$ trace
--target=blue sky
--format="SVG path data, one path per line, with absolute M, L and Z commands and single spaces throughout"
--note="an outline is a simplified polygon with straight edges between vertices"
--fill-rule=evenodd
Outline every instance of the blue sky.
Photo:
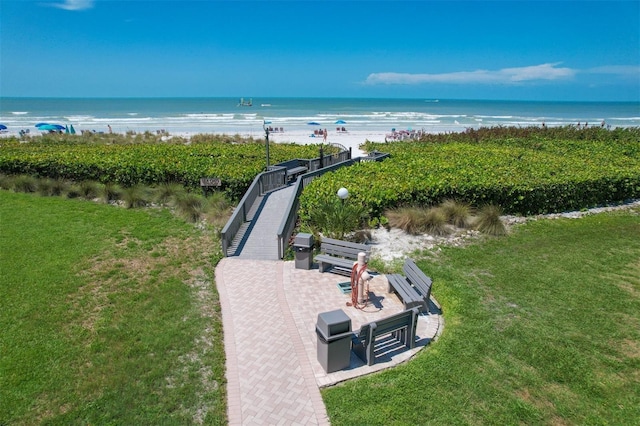
M 640 101 L 640 1 L 329 1 L 232 1 L 0 0 L 0 96 L 125 97 L 268 97 L 375 97 L 464 99 L 603 101 Z

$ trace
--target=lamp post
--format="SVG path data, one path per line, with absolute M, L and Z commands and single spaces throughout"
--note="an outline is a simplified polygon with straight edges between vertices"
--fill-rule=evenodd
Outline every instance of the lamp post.
M 342 204 L 349 196 L 349 193 L 347 189 L 343 187 L 341 187 L 337 192 L 337 196 L 342 200 Z
M 270 166 L 269 159 L 269 129 L 267 125 L 268 123 L 265 121 L 263 121 L 263 130 L 265 131 L 266 159 L 266 170 L 268 171 Z
M 348 211 L 348 206 L 345 206 L 345 202 L 349 196 L 349 192 L 346 188 L 342 187 L 337 191 L 337 195 L 340 200 L 336 206 L 335 211 L 335 225 L 339 231 L 339 235 L 336 239 L 343 239 L 346 231 L 347 225 L 345 222 L 345 212 Z

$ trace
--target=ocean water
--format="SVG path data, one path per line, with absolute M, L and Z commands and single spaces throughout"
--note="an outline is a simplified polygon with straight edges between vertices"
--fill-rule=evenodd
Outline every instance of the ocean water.
M 386 132 L 396 129 L 423 129 L 429 132 L 459 131 L 484 126 L 524 126 L 537 125 L 558 126 L 572 124 L 600 125 L 603 121 L 610 127 L 623 127 L 640 126 L 640 102 L 549 102 L 428 99 L 273 98 L 252 98 L 252 106 L 241 106 L 238 98 L 6 98 L 0 98 L 0 123 L 6 125 L 11 134 L 23 129 L 36 130 L 34 124 L 43 122 L 66 125 L 72 123 L 77 130 L 106 132 L 109 125 L 114 132 L 134 131 L 138 132 L 163 130 L 181 134 L 216 133 L 260 135 L 265 121 L 272 126 L 289 130 L 305 131 L 313 127 L 309 122 L 316 122 L 321 127 L 330 129 L 344 126 L 348 130 Z M 346 124 L 335 124 L 340 119 Z

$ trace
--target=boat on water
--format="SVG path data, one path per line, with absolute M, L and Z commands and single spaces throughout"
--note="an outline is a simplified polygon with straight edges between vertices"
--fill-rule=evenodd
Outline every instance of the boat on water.
M 247 101 L 244 100 L 244 98 L 240 98 L 239 102 L 237 106 L 246 106 L 250 107 L 254 104 L 252 104 L 252 100 L 251 98 Z

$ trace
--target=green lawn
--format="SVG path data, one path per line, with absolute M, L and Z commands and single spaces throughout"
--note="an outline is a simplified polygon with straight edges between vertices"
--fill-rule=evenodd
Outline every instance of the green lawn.
M 212 271 L 220 256 L 219 241 L 212 233 L 184 223 L 161 209 L 129 210 L 77 200 L 0 192 L 0 424 L 226 424 L 224 365 L 220 312 Z M 456 424 L 633 424 L 640 414 L 640 211 L 596 215 L 577 220 L 543 220 L 519 226 L 510 236 L 486 240 L 464 248 L 446 248 L 436 254 L 423 253 L 418 265 L 435 279 L 433 293 L 443 307 L 446 323 L 442 337 L 406 365 L 322 391 L 333 424 L 373 425 Z
M 601 214 L 577 220 L 542 220 L 522 226 L 508 237 L 492 239 L 464 248 L 447 248 L 437 255 L 424 255 L 420 267 L 434 279 L 433 293 L 443 308 L 446 323 L 442 337 L 406 365 L 326 390 L 323 395 L 333 425 L 496 424 L 587 424 L 636 425 L 640 415 L 640 211 L 630 213 Z
M 224 356 L 218 298 L 213 281 L 213 266 L 219 258 L 219 241 L 176 218 L 164 209 L 129 210 L 84 201 L 0 192 L 0 424 L 186 424 L 191 423 L 222 424 L 226 422 L 226 402 L 224 376 Z

